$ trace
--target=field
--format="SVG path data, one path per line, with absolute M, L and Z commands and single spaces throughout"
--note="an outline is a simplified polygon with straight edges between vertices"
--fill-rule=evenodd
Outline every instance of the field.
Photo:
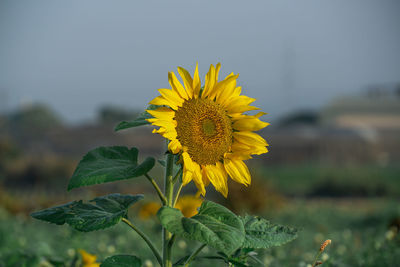
M 239 213 L 252 210 L 271 221 L 300 228 L 298 239 L 281 247 L 257 251 L 258 257 L 265 266 L 294 266 L 305 267 L 312 263 L 321 243 L 327 239 L 331 239 L 332 243 L 321 256 L 325 266 L 397 266 L 400 256 L 400 237 L 398 233 L 400 226 L 400 207 L 396 198 L 399 194 L 398 178 L 399 170 L 396 166 L 382 167 L 373 166 L 337 168 L 307 165 L 308 166 L 274 167 L 258 166 L 255 183 L 265 191 L 256 195 L 264 199 L 259 209 L 245 193 L 235 194 L 235 187 L 232 188 L 231 195 L 226 204 Z M 98 256 L 99 261 L 112 254 L 132 254 L 142 257 L 145 266 L 157 266 L 151 252 L 134 232 L 130 231 L 126 225 L 120 224 L 107 230 L 87 233 L 78 232 L 66 226 L 56 226 L 34 220 L 25 213 L 11 214 L 12 211 L 2 208 L 0 212 L 0 266 L 75 266 L 79 266 L 78 250 L 83 249 Z M 160 230 L 154 218 L 145 221 L 134 217 L 135 210 L 130 210 L 130 218 L 149 235 L 156 238 Z M 179 240 L 175 243 L 176 249 L 175 260 L 189 253 L 189 246 L 184 240 Z M 197 262 L 197 266 L 203 266 L 210 263 L 208 259 Z M 198 257 L 211 256 L 210 252 L 206 249 Z M 215 260 L 215 266 L 227 266 L 224 262 Z M 249 262 L 253 266 L 262 266 L 261 263 Z M 248 191 L 254 193 L 254 188 L 250 187 Z M 238 207 L 234 202 L 243 204 Z

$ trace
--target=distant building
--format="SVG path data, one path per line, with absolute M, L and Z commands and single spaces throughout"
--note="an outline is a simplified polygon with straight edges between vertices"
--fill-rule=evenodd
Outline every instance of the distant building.
M 390 164 L 397 164 L 400 160 L 400 86 L 391 88 L 385 87 L 370 88 L 363 95 L 342 97 L 335 100 L 316 114 L 308 113 L 299 113 L 283 118 L 275 128 L 268 128 L 264 131 L 270 146 L 271 153 L 264 159 L 267 164 L 285 164 L 311 162 L 342 164 L 377 164 L 383 166 Z
M 330 103 L 327 107 L 322 110 L 320 119 L 323 125 L 344 128 L 365 128 L 376 130 L 400 130 L 400 84 L 396 87 L 374 87 L 369 89 L 364 95 L 341 97 Z

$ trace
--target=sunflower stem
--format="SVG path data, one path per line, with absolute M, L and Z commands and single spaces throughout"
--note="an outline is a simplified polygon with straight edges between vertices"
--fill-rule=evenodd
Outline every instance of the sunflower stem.
M 175 184 L 179 177 L 182 173 L 183 171 L 183 167 L 180 167 L 180 168 L 175 175 L 172 181 L 173 184 Z
M 207 244 L 203 244 L 197 248 L 189 257 L 184 264 L 184 267 L 188 267 L 191 261 L 195 259 L 195 258 L 201 251 L 206 245 Z
M 127 219 L 126 218 L 122 218 L 122 221 L 130 227 L 138 234 L 142 237 L 142 238 L 147 244 L 152 251 L 153 253 L 160 265 L 162 265 L 162 259 L 158 251 L 155 247 L 154 245 L 145 233 L 144 233 L 133 224 Z
M 173 201 L 173 175 L 174 155 L 169 153 L 166 156 L 165 180 L 165 186 L 164 190 L 165 190 L 164 194 L 166 198 L 166 202 L 165 206 L 172 207 Z M 171 250 L 173 242 L 172 238 L 172 234 L 169 232 L 163 227 L 163 266 L 166 267 L 172 267 Z
M 146 172 L 145 176 L 150 182 L 152 184 L 158 195 L 163 206 L 164 205 L 165 205 L 167 201 L 164 195 L 158 185 L 152 177 L 150 177 Z
M 173 204 L 172 208 L 173 206 L 174 208 L 177 202 L 180 194 L 180 193 L 183 187 L 183 183 L 180 183 L 179 187 L 176 193 L 176 194 Z

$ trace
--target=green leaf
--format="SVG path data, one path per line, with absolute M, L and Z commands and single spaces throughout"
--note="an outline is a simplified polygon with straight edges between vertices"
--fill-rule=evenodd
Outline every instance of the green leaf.
M 98 197 L 90 201 L 91 203 L 84 203 L 81 201 L 75 201 L 62 205 L 35 212 L 31 214 L 32 217 L 41 220 L 60 225 L 67 223 L 72 227 L 79 231 L 87 232 L 107 228 L 119 223 L 122 218 L 127 216 L 127 209 L 133 204 L 143 198 L 143 195 L 130 195 L 113 194 L 106 196 Z
M 147 173 L 155 166 L 155 159 L 151 157 L 146 158 L 141 164 L 138 164 L 138 149 L 134 147 L 130 149 L 122 146 L 114 146 L 112 147 L 99 147 L 87 153 L 79 163 L 72 177 L 69 182 L 68 190 L 79 187 L 127 179 L 138 177 Z
M 237 216 L 226 208 L 210 201 L 204 201 L 199 210 L 198 214 L 190 218 L 185 218 L 178 209 L 167 207 L 163 207 L 158 211 L 158 216 L 163 226 L 170 232 L 188 239 L 198 241 L 208 245 L 227 254 L 230 254 L 242 245 L 245 237 L 243 224 Z
M 122 267 L 141 267 L 142 265 L 141 260 L 135 256 L 129 255 L 116 255 L 114 256 L 109 257 L 105 260 L 104 260 L 100 267 L 117 267 L 115 266 Z
M 135 120 L 129 122 L 125 121 L 120 122 L 115 128 L 114 131 L 118 131 L 126 129 L 140 126 L 145 125 L 152 124 L 146 120 L 154 117 L 149 113 L 147 111 L 143 111 Z M 146 110 L 154 110 L 161 106 L 153 105 L 149 105 Z
M 291 241 L 297 238 L 297 229 L 292 228 L 290 227 L 273 224 L 266 220 L 258 217 L 248 216 L 240 217 L 243 223 L 245 230 L 246 235 L 243 247 L 256 249 L 257 248 L 268 248 L 282 245 Z

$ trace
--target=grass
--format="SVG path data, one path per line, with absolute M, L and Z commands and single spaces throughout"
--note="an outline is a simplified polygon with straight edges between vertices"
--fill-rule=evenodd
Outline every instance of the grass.
M 295 241 L 280 247 L 257 251 L 259 257 L 265 266 L 274 267 L 285 266 L 306 267 L 311 264 L 322 242 L 328 238 L 333 241 L 322 256 L 324 267 L 333 266 L 365 266 L 378 267 L 397 266 L 400 255 L 400 209 L 398 203 L 400 192 L 400 166 L 389 165 L 384 167 L 375 165 L 338 167 L 326 165 L 268 166 L 261 166 L 255 162 L 251 168 L 255 180 L 253 185 L 247 189 L 230 185 L 230 203 L 239 203 L 244 205 L 231 207 L 238 211 L 242 210 L 249 211 L 253 206 L 254 212 L 273 222 L 296 227 L 302 229 Z M 98 256 L 99 261 L 113 254 L 132 254 L 140 257 L 146 267 L 157 266 L 156 262 L 150 251 L 139 237 L 125 225 L 121 224 L 106 230 L 87 233 L 80 233 L 66 226 L 57 226 L 34 220 L 27 215 L 25 211 L 34 209 L 34 205 L 49 206 L 67 201 L 64 197 L 73 197 L 72 193 L 50 197 L 49 193 L 13 194 L 7 190 L 3 190 L 0 196 L 0 267 L 18 266 L 73 266 L 74 261 L 80 267 L 80 258 L 77 251 L 83 249 Z M 131 219 L 160 246 L 161 239 L 159 226 L 155 220 L 143 221 L 136 218 L 133 209 L 130 213 Z M 178 239 L 174 246 L 174 260 L 191 253 L 197 245 Z M 94 196 L 83 194 L 104 193 L 111 190 L 106 186 L 97 186 L 82 191 L 79 198 L 89 199 Z M 132 192 L 132 188 L 142 192 L 144 179 L 126 184 L 124 193 Z M 201 260 L 195 266 L 204 266 L 212 263 L 215 267 L 226 265 L 221 261 Z M 213 255 L 212 250 L 205 248 L 200 256 Z M 208 196 L 214 196 L 211 189 Z M 109 186 L 118 186 L 117 182 Z
M 283 166 L 262 166 L 258 165 L 254 166 L 255 174 L 258 177 L 265 180 L 269 185 L 283 194 L 291 196 L 320 196 L 343 197 L 349 196 L 354 197 L 374 197 L 385 196 L 396 197 L 400 196 L 400 166 L 392 165 L 384 166 L 374 165 L 336 166 L 310 163 L 310 164 Z
M 306 266 L 311 263 L 322 242 L 326 239 L 332 239 L 332 243 L 322 256 L 325 262 L 323 266 L 394 266 L 400 256 L 400 238 L 396 231 L 395 224 L 390 229 L 390 224 L 400 218 L 400 210 L 396 201 L 386 199 L 367 199 L 323 200 L 319 199 L 307 200 L 289 200 L 280 210 L 266 211 L 262 216 L 275 222 L 298 227 L 302 229 L 297 240 L 284 246 L 271 249 L 258 251 L 260 260 L 264 262 L 265 266 Z M 149 250 L 136 234 L 128 229 L 125 225 L 121 224 L 106 230 L 88 233 L 81 233 L 73 230 L 67 226 L 57 226 L 33 220 L 28 217 L 20 216 L 13 216 L 2 211 L 0 217 L 0 266 L 25 266 L 21 263 L 26 260 L 28 266 L 64 266 L 60 262 L 71 262 L 76 259 L 77 249 L 84 249 L 97 255 L 100 260 L 114 254 L 134 254 L 143 259 L 147 266 L 157 266 Z M 133 219 L 140 227 L 157 241 L 159 230 L 155 221 L 142 221 Z M 179 239 L 175 246 L 175 259 L 188 253 L 196 246 Z M 209 255 L 212 249 L 206 249 L 200 256 Z M 203 266 L 209 262 L 204 260 L 193 266 Z M 220 262 L 216 261 L 214 266 L 227 266 Z

